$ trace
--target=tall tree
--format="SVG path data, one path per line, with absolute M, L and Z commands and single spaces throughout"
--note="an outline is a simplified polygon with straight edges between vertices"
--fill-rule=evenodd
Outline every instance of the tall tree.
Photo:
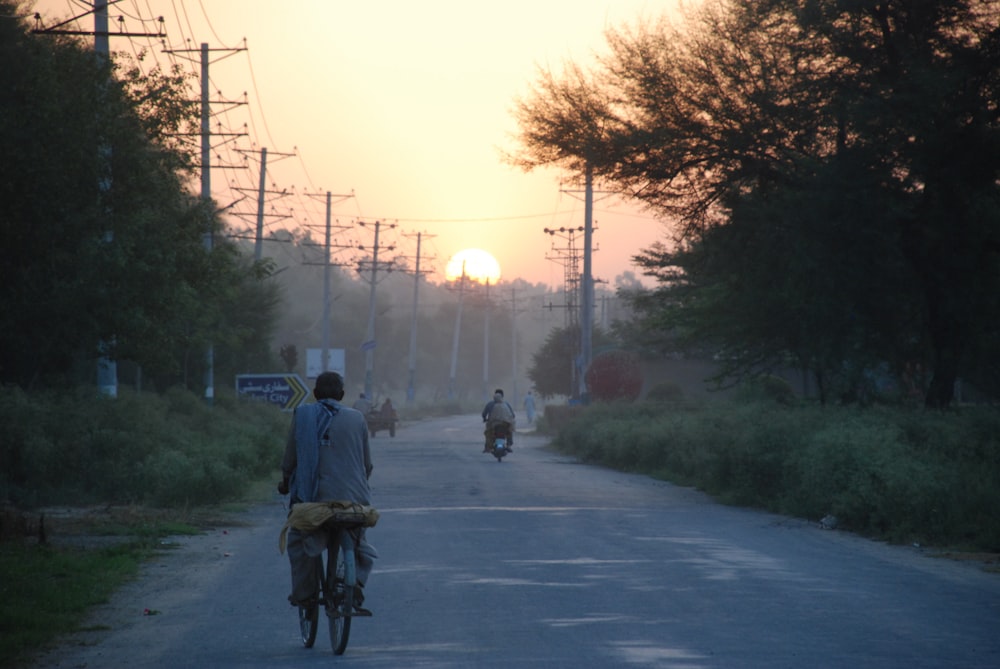
M 0 380 L 25 386 L 65 380 L 78 361 L 91 370 L 101 342 L 113 342 L 111 357 L 125 357 L 171 382 L 185 377 L 185 352 L 205 341 L 267 341 L 267 318 L 274 308 L 272 291 L 264 285 L 268 268 L 244 264 L 225 243 L 206 255 L 201 239 L 207 230 L 221 231 L 213 203 L 201 201 L 187 190 L 194 162 L 175 138 L 195 118 L 187 79 L 177 71 L 142 73 L 136 62 L 103 63 L 91 50 L 66 37 L 30 34 L 17 2 L 0 1 L 0 137 L 7 152 L 0 171 Z M 233 302 L 248 295 L 255 294 L 253 313 L 258 323 L 233 316 Z
M 790 356 L 821 378 L 883 364 L 925 363 L 934 373 L 925 397 L 928 406 L 947 406 L 957 375 L 982 361 L 970 356 L 996 337 L 997 311 L 1000 153 L 997 149 L 1000 1 L 980 0 L 845 3 L 834 0 L 731 0 L 703 5 L 682 28 L 663 22 L 608 32 L 610 51 L 591 80 L 601 82 L 603 99 L 615 100 L 597 170 L 607 179 L 678 222 L 676 241 L 640 252 L 638 258 L 663 284 L 652 315 L 677 331 L 723 346 L 733 374 L 753 372 Z M 545 109 L 551 102 L 544 91 L 526 106 Z

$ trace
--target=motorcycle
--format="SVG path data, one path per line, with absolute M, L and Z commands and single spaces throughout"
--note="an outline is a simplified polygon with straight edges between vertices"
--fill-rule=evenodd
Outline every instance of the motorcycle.
M 504 456 L 508 455 L 511 451 L 508 446 L 508 434 L 511 426 L 507 423 L 498 423 L 493 426 L 492 433 L 493 438 L 491 454 L 500 462 Z

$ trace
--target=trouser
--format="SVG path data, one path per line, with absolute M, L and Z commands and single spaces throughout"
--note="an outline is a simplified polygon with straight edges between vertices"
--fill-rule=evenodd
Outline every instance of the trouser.
M 328 536 L 326 531 L 304 532 L 291 528 L 287 536 L 287 549 L 291 570 L 292 592 L 288 600 L 294 604 L 317 599 L 319 595 L 319 586 L 321 561 L 317 559 L 327 547 Z M 356 562 L 357 585 L 365 586 L 372 570 L 374 561 L 378 557 L 376 549 L 366 540 L 366 528 L 359 528 L 360 536 L 357 541 Z

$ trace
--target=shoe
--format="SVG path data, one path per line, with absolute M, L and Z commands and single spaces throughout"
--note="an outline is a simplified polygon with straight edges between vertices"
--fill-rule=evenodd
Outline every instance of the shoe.
M 318 597 L 311 597 L 304 600 L 296 600 L 290 595 L 288 598 L 290 605 L 294 607 L 305 608 L 310 608 L 317 607 L 320 602 Z
M 364 600 L 363 586 L 359 585 L 355 585 L 354 590 L 353 603 L 353 611 L 354 615 L 367 616 L 371 616 L 372 612 L 369 610 L 362 607 Z

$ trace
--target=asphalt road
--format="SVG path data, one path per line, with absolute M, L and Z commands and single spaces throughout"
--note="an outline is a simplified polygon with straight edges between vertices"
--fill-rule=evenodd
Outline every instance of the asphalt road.
M 249 525 L 221 528 L 203 536 L 178 540 L 182 545 L 146 567 L 142 577 L 94 615 L 93 627 L 45 656 L 36 667 L 328 667 L 334 664 L 362 668 L 638 667 L 643 669 L 1000 667 L 1000 574 L 984 572 L 976 565 L 934 558 L 915 548 L 886 546 L 799 520 L 718 505 L 694 490 L 583 465 L 545 450 L 543 438 L 520 434 L 513 454 L 501 463 L 482 453 L 479 418 L 470 415 L 401 426 L 394 439 L 382 434 L 373 440 L 375 502 L 383 516 L 369 536 L 381 554 L 365 600 L 375 617 L 355 619 L 346 655 L 333 657 L 323 619 L 315 648 L 302 649 L 294 610 L 287 603 L 288 567 L 276 544 L 285 513 L 281 498 L 245 514 Z

